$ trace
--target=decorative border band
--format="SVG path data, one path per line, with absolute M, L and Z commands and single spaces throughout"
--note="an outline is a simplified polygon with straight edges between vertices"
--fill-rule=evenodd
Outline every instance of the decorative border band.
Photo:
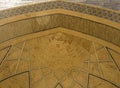
M 118 12 L 119 13 L 105 9 L 100 8 L 98 7 L 94 7 L 89 5 L 85 5 L 83 4 L 70 2 L 62 1 L 51 1 L 49 2 L 39 3 L 31 5 L 23 6 L 10 9 L 0 11 L 0 20 L 11 17 L 18 15 L 29 13 L 41 11 L 55 9 L 63 9 L 77 12 L 91 15 L 99 17 L 110 20 L 116 22 L 120 23 L 120 13 Z
M 93 36 L 95 37 L 111 43 L 119 47 L 120 47 L 120 30 L 111 26 L 107 25 L 97 22 L 96 22 L 86 19 L 74 16 L 65 14 L 51 14 L 49 15 L 45 15 L 37 17 L 35 17 L 18 21 L 7 24 L 0 27 L 0 43 L 2 43 L 11 39 L 16 38 L 14 37 L 19 37 L 24 35 L 38 32 L 48 30 L 59 27 L 70 29 L 75 31 L 80 32 L 87 35 Z M 45 20 L 47 19 L 48 21 Z

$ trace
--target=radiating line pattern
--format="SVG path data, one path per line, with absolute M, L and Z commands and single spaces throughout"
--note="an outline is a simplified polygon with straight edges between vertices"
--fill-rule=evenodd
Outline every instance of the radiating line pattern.
M 13 45 L 4 49 L 0 50 L 0 81 L 0 88 L 11 88 L 9 87 L 16 88 L 120 88 L 120 69 L 119 64 L 120 60 L 117 58 L 120 58 L 120 54 L 106 47 L 91 41 L 81 38 L 68 34 L 61 32 L 57 32 L 55 33 L 49 34 L 45 36 L 40 37 L 24 41 Z M 12 84 L 12 82 L 14 83 L 15 82 L 17 84 Z

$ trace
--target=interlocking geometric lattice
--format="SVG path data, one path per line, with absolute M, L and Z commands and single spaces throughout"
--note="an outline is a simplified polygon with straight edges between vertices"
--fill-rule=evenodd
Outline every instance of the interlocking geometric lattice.
M 120 12 L 120 0 L 67 0 L 65 1 L 79 2 L 83 2 L 84 3 L 97 5 L 112 9 L 117 10 L 119 10 Z M 51 0 L 0 0 L 0 9 L 13 7 L 26 4 L 36 3 L 40 2 L 53 1 Z
M 108 48 L 94 42 L 81 38 L 68 34 L 61 32 L 58 32 L 44 36 L 24 41 L 11 46 L 5 48 L 0 51 L 0 88 L 120 88 L 120 54 Z
M 15 16 L 29 13 L 42 11 L 56 9 L 62 9 L 72 11 L 81 13 L 95 16 L 109 20 L 120 23 L 120 13 L 118 12 L 119 13 L 112 11 L 108 10 L 97 7 L 91 6 L 84 4 L 70 2 L 62 1 L 61 1 L 57 0 L 59 1 L 54 1 L 41 3 L 31 4 L 33 5 L 22 6 L 17 8 L 2 10 L 0 12 L 0 20 L 11 17 Z

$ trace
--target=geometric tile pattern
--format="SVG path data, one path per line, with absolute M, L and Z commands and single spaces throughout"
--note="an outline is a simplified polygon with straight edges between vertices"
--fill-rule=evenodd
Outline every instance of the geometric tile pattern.
M 97 5 L 108 8 L 116 10 L 119 10 L 120 12 L 120 0 L 67 0 L 65 1 L 79 2 L 83 2 L 84 3 Z M 11 0 L 0 0 L 0 9 L 3 9 L 13 7 L 24 5 L 29 4 L 42 2 L 51 1 L 53 0 L 13 0 L 15 1 Z
M 1 10 L 0 13 L 0 19 L 2 19 L 18 15 L 23 14 L 34 12 L 42 11 L 46 10 L 55 9 L 63 9 L 73 11 L 82 13 L 91 15 L 103 18 L 116 22 L 120 22 L 120 13 L 115 13 L 117 12 L 107 10 L 97 7 L 90 6 L 85 4 L 76 3 L 64 1 L 52 1 L 50 2 L 38 3 L 31 5 L 19 7 L 11 9 Z
M 84 3 L 91 4 L 104 7 L 107 8 L 120 11 L 120 0 L 83 0 L 82 2 Z M 79 2 L 80 1 L 81 3 L 81 0 L 72 0 L 74 1 L 78 1 Z
M 0 65 L 0 88 L 120 88 L 120 63 L 118 62 L 120 57 L 120 54 L 106 47 L 94 42 L 62 32 L 55 32 L 57 33 L 52 33 L 44 36 L 31 39 L 15 44 L 4 49 L 0 51 L 0 53 L 5 53 L 0 55 L 0 61 L 2 60 L 1 64 Z M 10 85 L 15 82 L 15 85 Z

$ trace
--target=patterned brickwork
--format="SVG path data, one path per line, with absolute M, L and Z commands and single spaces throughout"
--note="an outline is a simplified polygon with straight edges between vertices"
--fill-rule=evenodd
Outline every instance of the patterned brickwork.
M 1 11 L 0 12 L 0 19 L 2 19 L 10 17 L 17 15 L 28 13 L 34 12 L 47 10 L 52 9 L 63 9 L 73 11 L 82 13 L 91 15 L 96 16 L 110 20 L 116 22 L 120 22 L 120 13 L 116 13 L 116 12 L 103 9 L 98 7 L 94 7 L 87 5 L 74 3 L 70 2 L 60 1 L 51 1 L 53 2 L 39 3 L 33 5 L 25 6 L 17 8 L 9 9 Z
M 83 2 L 84 3 L 97 5 L 108 8 L 120 11 L 120 0 L 67 0 L 65 1 L 79 2 Z M 0 9 L 2 9 L 14 7 L 27 4 L 36 3 L 40 2 L 53 1 L 51 0 L 0 0 Z

